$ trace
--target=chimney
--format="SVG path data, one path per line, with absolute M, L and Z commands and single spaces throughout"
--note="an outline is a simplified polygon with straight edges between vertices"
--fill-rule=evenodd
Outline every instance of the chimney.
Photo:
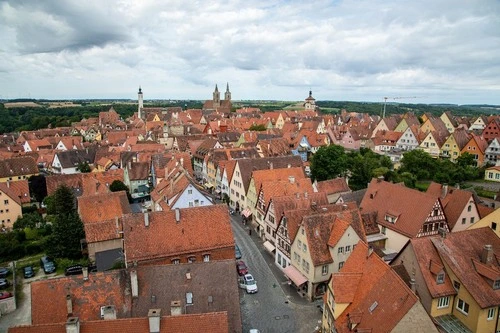
M 129 159 L 128 164 L 128 168 L 130 172 L 131 166 L 131 162 Z
M 183 158 L 180 158 L 180 164 L 183 168 L 183 164 L 184 160 Z
M 145 227 L 149 227 L 149 223 L 150 223 L 149 219 L 149 215 L 146 211 L 144 214 L 144 223 Z
M 273 169 L 273 162 L 270 162 L 269 167 L 269 169 Z
M 290 183 L 293 184 L 295 183 L 295 177 L 293 176 L 289 176 L 288 178 Z
M 68 316 L 71 316 L 73 312 L 72 303 L 71 295 L 69 294 L 66 295 L 66 300 L 67 312 Z
M 494 254 L 493 253 L 493 249 L 492 245 L 484 245 L 484 247 L 481 254 L 481 262 L 488 265 L 492 263 Z
M 6 184 L 9 189 L 10 187 L 10 182 L 11 181 L 7 180 Z
M 175 316 L 182 315 L 182 312 L 181 301 L 171 301 L 171 316 Z
M 373 252 L 373 248 L 374 247 L 370 246 L 369 245 L 367 253 L 367 257 L 369 257 Z
M 136 270 L 132 270 L 130 273 L 131 285 L 132 297 L 138 297 L 138 279 L 137 272 Z
M 161 309 L 149 309 L 148 313 L 149 325 L 149 333 L 160 333 L 160 329 Z
M 342 206 L 342 210 L 344 210 L 344 211 L 348 209 L 348 205 L 347 204 L 343 204 Z
M 175 208 L 175 218 L 177 223 L 180 223 L 180 210 L 179 208 Z
M 80 325 L 79 318 L 77 317 L 69 317 L 66 322 L 66 333 L 80 333 Z
M 311 208 L 312 210 L 316 210 L 317 208 L 317 203 L 315 202 L 311 202 Z
M 103 307 L 103 319 L 106 320 L 115 320 L 117 319 L 115 307 L 111 305 L 110 305 Z
M 383 181 L 384 179 L 384 177 L 383 176 L 379 176 L 378 178 L 377 176 L 377 183 L 379 183 Z
M 305 192 L 304 194 L 304 198 L 307 199 L 308 197 L 308 192 Z
M 447 184 L 443 184 L 442 187 L 441 195 L 441 199 L 444 199 L 448 193 L 448 186 Z
M 89 279 L 88 276 L 88 267 L 83 267 L 82 270 L 83 276 L 83 280 L 86 281 Z
M 410 287 L 413 293 L 416 294 L 416 282 L 414 278 L 411 278 L 410 281 Z

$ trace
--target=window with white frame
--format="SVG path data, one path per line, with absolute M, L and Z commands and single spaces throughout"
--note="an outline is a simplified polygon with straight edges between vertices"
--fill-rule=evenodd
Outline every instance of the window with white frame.
M 444 272 L 442 272 L 437 275 L 437 279 L 436 280 L 437 284 L 443 284 L 444 282 L 445 276 Z
M 338 254 L 342 254 L 344 250 L 344 248 L 343 247 L 339 247 L 338 250 Z
M 306 252 L 307 250 L 307 246 L 304 242 L 303 247 L 303 252 Z
M 173 259 L 172 262 L 172 264 L 179 264 L 180 262 L 180 260 L 178 259 Z
M 439 309 L 441 308 L 445 308 L 449 306 L 449 302 L 450 298 L 449 296 L 444 296 L 446 297 L 440 297 L 438 300 L 437 308 Z
M 196 260 L 197 259 L 193 256 L 189 257 L 188 258 L 188 263 L 194 263 Z
M 469 304 L 464 301 L 463 300 L 459 298 L 457 302 L 457 309 L 461 312 L 466 315 L 468 315 L 469 309 Z
M 493 320 L 495 315 L 495 308 L 490 308 L 489 310 L 488 308 L 487 320 Z
M 203 262 L 209 262 L 210 260 L 210 256 L 209 254 L 205 254 L 204 256 L 203 254 Z
M 328 265 L 323 265 L 322 268 L 322 275 L 324 275 L 328 274 Z

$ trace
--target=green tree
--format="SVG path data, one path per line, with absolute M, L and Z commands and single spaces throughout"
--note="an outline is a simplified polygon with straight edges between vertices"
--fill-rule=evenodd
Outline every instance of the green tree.
M 32 175 L 28 180 L 30 193 L 34 196 L 36 201 L 38 202 L 42 202 L 43 200 L 47 195 L 46 179 L 44 175 Z
M 84 226 L 80 218 L 76 212 L 71 212 L 67 214 L 64 213 L 56 215 L 56 217 L 52 227 L 52 234 L 47 239 L 45 245 L 46 251 L 48 255 L 57 258 L 63 258 L 78 259 L 82 257 L 81 241 L 85 239 L 85 235 Z
M 75 198 L 71 189 L 65 185 L 61 185 L 61 186 L 57 188 L 53 195 L 54 205 L 54 214 L 59 215 L 72 213 L 76 212 L 76 208 L 75 204 L 76 202 Z
M 111 192 L 125 191 L 127 193 L 127 197 L 130 203 L 131 199 L 132 200 L 128 186 L 121 181 L 119 180 L 114 180 L 111 184 L 109 188 Z
M 336 178 L 337 177 L 345 174 L 347 170 L 348 162 L 347 154 L 342 146 L 334 145 L 320 147 L 313 156 L 311 162 L 311 174 L 312 178 L 319 181 Z
M 475 159 L 474 160 L 474 155 L 471 154 L 467 152 L 465 152 L 458 157 L 456 161 L 457 165 L 461 167 L 473 166 L 473 167 L 477 166 L 477 163 Z
M 416 176 L 418 180 L 427 180 L 432 179 L 432 175 L 436 172 L 437 166 L 437 160 L 432 158 L 431 155 L 422 150 L 416 149 L 403 154 L 403 157 L 401 161 L 401 165 L 400 172 L 409 172 Z
M 264 131 L 266 130 L 266 126 L 262 124 L 254 124 L 250 126 L 249 130 L 252 131 Z
M 25 214 L 14 222 L 13 228 L 21 230 L 25 228 L 29 228 L 34 229 L 43 224 L 43 219 L 42 217 L 39 213 L 36 212 L 32 213 Z
M 79 171 L 82 173 L 87 173 L 91 172 L 91 169 L 89 163 L 85 161 L 80 163 L 79 162 L 77 169 Z

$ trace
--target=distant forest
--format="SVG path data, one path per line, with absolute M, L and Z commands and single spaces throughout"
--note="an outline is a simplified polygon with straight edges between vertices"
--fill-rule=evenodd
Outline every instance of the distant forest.
M 103 101 L 73 100 L 73 104 L 80 104 L 80 106 L 49 108 L 49 101 L 43 100 L 23 99 L 21 100 L 10 100 L 9 103 L 18 102 L 33 102 L 41 105 L 37 107 L 30 106 L 6 108 L 0 102 L 0 133 L 6 133 L 25 130 L 33 130 L 50 127 L 58 127 L 71 126 L 72 122 L 77 122 L 84 118 L 97 117 L 99 112 L 107 111 L 112 107 L 125 119 L 137 111 L 137 104 L 133 104 L 129 101 Z M 447 104 L 439 105 L 388 103 L 386 107 L 386 115 L 410 112 L 420 115 L 424 113 L 439 115 L 446 111 L 451 111 L 453 115 L 464 116 L 477 116 L 481 114 L 487 115 L 500 113 L 500 107 L 485 105 L 451 105 Z M 336 101 L 317 101 L 316 103 L 323 114 L 338 114 L 343 109 L 349 112 L 367 113 L 373 115 L 382 115 L 383 103 Z M 245 107 L 253 107 L 260 108 L 263 112 L 269 111 L 293 109 L 297 106 L 297 102 L 268 101 L 234 101 L 233 106 L 233 112 L 236 108 Z M 145 107 L 167 107 L 176 106 L 185 108 L 202 108 L 202 101 L 190 100 L 181 100 L 179 101 L 145 101 Z

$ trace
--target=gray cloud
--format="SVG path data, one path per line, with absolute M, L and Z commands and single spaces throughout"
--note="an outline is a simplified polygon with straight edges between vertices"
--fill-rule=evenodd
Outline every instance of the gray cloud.
M 98 95 L 135 98 L 135 90 L 141 83 L 147 98 L 210 98 L 214 84 L 230 82 L 234 98 L 301 100 L 311 87 L 317 99 L 381 100 L 383 96 L 414 95 L 430 96 L 425 102 L 500 103 L 500 61 L 497 56 L 500 52 L 500 3 L 495 0 L 472 2 L 466 0 L 422 1 L 418 2 L 370 0 L 352 1 L 318 1 L 307 3 L 298 0 L 252 1 L 234 0 L 222 3 L 214 1 L 96 1 L 33 1 L 0 1 L 0 38 L 3 42 L 0 58 L 8 75 L 1 87 L 14 97 L 23 96 L 28 85 L 32 95 L 48 98 L 94 97 Z M 63 84 L 78 77 L 78 88 Z M 4 85 L 10 77 L 15 84 Z

